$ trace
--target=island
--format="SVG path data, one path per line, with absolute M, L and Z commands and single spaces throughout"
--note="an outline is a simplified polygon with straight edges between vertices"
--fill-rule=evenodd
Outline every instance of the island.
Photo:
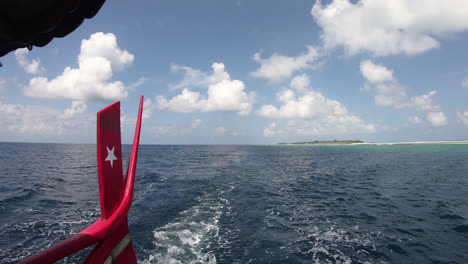
M 301 142 L 285 143 L 277 143 L 280 145 L 340 145 L 355 144 L 359 144 L 366 143 L 360 140 L 342 140 L 324 141 L 320 141 L 316 140 L 314 141 Z

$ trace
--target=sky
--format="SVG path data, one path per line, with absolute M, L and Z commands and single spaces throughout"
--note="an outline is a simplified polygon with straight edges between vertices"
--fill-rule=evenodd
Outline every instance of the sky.
M 145 97 L 141 144 L 275 144 L 281 142 L 358 139 L 368 142 L 389 142 L 468 139 L 468 2 L 464 0 L 334 0 L 330 1 L 214 0 L 185 1 L 173 0 L 139 2 L 112 0 L 105 3 L 99 13 L 65 38 L 55 39 L 45 47 L 18 50 L 0 58 L 3 66 L 0 70 L 0 142 L 96 143 L 96 112 L 116 101 L 121 101 L 122 143 L 132 143 L 140 94 Z

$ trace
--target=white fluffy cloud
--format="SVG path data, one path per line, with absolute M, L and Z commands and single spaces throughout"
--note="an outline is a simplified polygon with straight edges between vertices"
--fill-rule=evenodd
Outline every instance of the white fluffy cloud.
M 118 100 L 126 97 L 128 93 L 124 84 L 119 81 L 112 81 L 114 72 L 123 70 L 126 66 L 133 63 L 134 56 L 125 50 L 121 50 L 117 44 L 117 40 L 114 34 L 110 33 L 106 34 L 99 32 L 94 34 L 87 40 L 83 40 L 81 44 L 81 50 L 78 59 L 79 68 L 66 67 L 62 74 L 51 80 L 45 77 L 38 77 L 31 79 L 29 83 L 24 89 L 24 95 L 37 98 L 63 98 L 77 100 L 86 100 L 90 99 L 99 100 Z
M 441 106 L 432 102 L 432 97 L 437 94 L 435 90 L 434 90 L 429 93 L 417 96 L 412 97 L 409 101 L 402 103 L 396 106 L 398 108 L 412 108 L 426 113 L 426 119 L 430 122 L 432 126 L 444 126 L 448 124 L 447 118 L 441 110 Z
M 427 115 L 427 120 L 434 126 L 443 126 L 447 125 L 448 122 L 446 117 L 445 116 L 442 112 L 429 112 Z
M 200 93 L 191 91 L 185 88 L 181 93 L 168 100 L 163 96 L 157 96 L 156 101 L 159 109 L 163 109 L 176 112 L 192 112 L 204 108 L 205 100 L 200 100 Z
M 283 119 L 290 120 L 288 123 L 288 130 L 299 135 L 318 135 L 324 133 L 331 133 L 336 134 L 358 132 L 375 132 L 375 127 L 371 124 L 367 124 L 360 118 L 356 116 L 348 114 L 347 110 L 340 102 L 326 98 L 320 93 L 306 88 L 302 96 L 296 96 L 295 92 L 289 89 L 277 93 L 276 97 L 277 101 L 281 103 L 280 107 L 269 105 L 262 106 L 255 114 L 266 118 L 275 119 Z M 277 134 L 276 127 L 276 123 L 272 123 L 269 127 L 264 130 L 264 136 L 270 136 Z
M 208 79 L 208 74 L 204 73 L 199 70 L 191 68 L 192 67 L 178 65 L 176 64 L 172 64 L 170 68 L 172 73 L 177 74 L 175 73 L 183 72 L 184 76 L 183 80 L 179 82 L 174 84 L 170 84 L 169 87 L 172 89 L 179 89 L 186 88 L 189 86 L 202 86 L 207 85 L 209 84 Z
M 465 110 L 463 113 L 459 112 L 457 112 L 458 117 L 460 122 L 461 122 L 465 125 L 468 126 L 468 110 Z
M 169 85 L 170 89 L 179 89 L 191 87 L 205 87 L 211 84 L 217 83 L 230 78 L 229 74 L 225 70 L 224 63 L 213 63 L 212 67 L 214 72 L 211 74 L 202 72 L 202 71 L 186 66 L 182 66 L 175 64 L 171 64 L 171 72 L 176 73 L 183 72 L 184 76 L 182 80 L 178 83 Z
M 296 76 L 291 80 L 290 85 L 290 86 L 298 92 L 305 93 L 303 92 L 307 92 L 307 88 L 308 88 L 310 84 L 310 80 L 309 77 L 304 74 Z
M 396 54 L 418 54 L 440 46 L 439 39 L 449 34 L 465 31 L 468 27 L 468 2 L 464 0 L 367 0 L 360 0 L 353 4 L 348 0 L 335 0 L 325 6 L 318 0 L 312 8 L 311 13 L 315 20 L 322 30 L 322 38 L 326 48 L 333 48 L 337 46 L 344 46 L 350 54 L 367 51 L 376 56 L 382 56 Z
M 436 96 L 436 91 L 434 90 L 426 94 L 424 94 L 417 96 L 412 97 L 409 101 L 401 104 L 396 107 L 399 108 L 414 108 L 421 111 L 438 111 L 440 110 L 440 106 L 432 102 L 432 98 L 435 94 Z
M 62 112 L 52 108 L 43 106 L 33 105 L 7 104 L 0 103 L 0 125 L 1 123 L 0 129 L 16 133 L 26 134 L 53 135 L 62 135 L 66 130 L 79 125 L 77 120 L 73 120 L 73 118 L 84 113 L 87 105 L 82 102 L 73 102 L 71 107 Z
M 21 48 L 23 49 L 18 49 L 15 51 L 15 55 L 16 59 L 19 64 L 27 73 L 37 75 L 45 72 L 44 68 L 40 67 L 40 60 L 38 59 L 34 59 L 31 63 L 26 56 L 29 52 L 30 51 L 26 48 Z
M 71 107 L 66 109 L 65 110 L 63 116 L 66 119 L 68 119 L 85 112 L 87 108 L 87 105 L 82 101 L 73 101 Z
M 369 60 L 361 61 L 360 68 L 363 75 L 366 79 L 367 80 L 372 83 L 378 83 L 388 81 L 393 81 L 394 79 L 393 75 L 393 71 L 388 69 L 384 66 L 379 64 L 375 64 L 371 61 Z
M 314 47 L 308 46 L 307 52 L 300 55 L 296 57 L 292 57 L 275 53 L 270 57 L 265 59 L 261 58 L 261 53 L 255 53 L 253 57 L 254 61 L 260 64 L 260 68 L 250 74 L 254 77 L 265 78 L 273 82 L 277 82 L 290 77 L 295 72 L 304 69 L 313 67 L 313 62 L 316 62 L 319 57 L 319 53 L 318 49 Z
M 264 117 L 276 119 L 307 119 L 319 117 L 327 115 L 338 116 L 347 114 L 347 110 L 337 101 L 326 98 L 320 93 L 315 91 L 309 91 L 302 96 L 296 98 L 295 93 L 291 90 L 285 90 L 277 94 L 277 101 L 284 103 L 278 108 L 272 105 L 263 105 L 257 114 Z
M 277 128 L 277 124 L 275 122 L 271 122 L 268 127 L 266 127 L 263 131 L 263 135 L 266 137 L 273 137 L 283 133 L 279 130 Z
M 362 74 L 367 81 L 361 89 L 363 91 L 372 91 L 376 93 L 374 98 L 376 106 L 392 106 L 398 109 L 406 108 L 410 108 L 425 112 L 426 114 L 426 119 L 434 126 L 443 126 L 447 124 L 447 120 L 441 109 L 440 105 L 438 105 L 432 102 L 432 97 L 437 94 L 435 90 L 429 92 L 429 93 L 411 97 L 409 101 L 406 92 L 406 88 L 398 82 L 398 81 L 393 75 L 393 71 L 380 64 L 374 64 L 371 60 L 368 60 L 361 62 L 360 67 Z M 416 124 L 421 123 L 422 120 L 417 117 L 411 117 L 408 119 L 411 123 Z
M 393 105 L 396 106 L 403 102 L 406 97 L 406 91 L 405 87 L 400 84 L 397 79 L 393 77 L 393 71 L 388 69 L 384 66 L 380 64 L 374 64 L 371 60 L 366 60 L 361 62 L 360 67 L 361 72 L 366 81 L 365 85 L 360 89 L 363 91 L 375 91 L 376 93 L 374 99 L 376 106 L 389 106 Z
M 163 96 L 157 96 L 156 98 L 157 108 L 178 112 L 191 112 L 195 111 L 214 112 L 236 112 L 240 115 L 248 115 L 251 111 L 255 96 L 253 92 L 247 94 L 244 90 L 245 87 L 243 82 L 239 80 L 231 80 L 229 74 L 225 71 L 225 67 L 223 63 L 212 63 L 213 73 L 214 74 L 205 76 L 207 80 L 208 88 L 207 97 L 201 96 L 200 92 L 192 91 L 185 87 L 182 92 L 170 99 L 167 99 Z M 200 85 L 200 82 L 195 82 L 194 85 Z M 186 85 L 192 85 L 192 83 L 187 83 Z
M 434 90 L 429 93 L 417 96 L 412 97 L 410 100 L 399 105 L 397 105 L 397 108 L 412 108 L 426 113 L 426 117 L 427 121 L 429 121 L 432 126 L 444 126 L 448 124 L 447 118 L 441 110 L 441 106 L 432 102 L 432 97 L 437 94 L 435 90 Z

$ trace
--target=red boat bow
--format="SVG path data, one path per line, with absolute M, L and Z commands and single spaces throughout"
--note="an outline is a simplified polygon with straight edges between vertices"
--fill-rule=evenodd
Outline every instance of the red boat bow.
M 120 129 L 120 102 L 114 103 L 97 113 L 97 146 L 98 170 L 101 210 L 101 218 L 79 233 L 41 252 L 26 259 L 20 263 L 53 263 L 78 251 L 97 243 L 97 245 L 86 259 L 84 263 L 137 263 L 128 228 L 127 215 L 131 206 L 133 195 L 133 190 L 139 144 L 143 104 L 143 97 L 141 95 L 134 139 L 125 182 L 123 177 L 122 168 L 121 134 Z

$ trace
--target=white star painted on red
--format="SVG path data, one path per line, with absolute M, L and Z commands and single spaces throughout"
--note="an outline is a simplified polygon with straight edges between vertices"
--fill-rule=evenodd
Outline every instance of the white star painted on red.
M 110 161 L 111 167 L 113 167 L 113 162 L 114 160 L 118 160 L 116 156 L 115 157 L 114 152 L 115 146 L 113 146 L 111 150 L 106 146 L 108 154 L 108 155 L 105 160 L 106 161 Z

